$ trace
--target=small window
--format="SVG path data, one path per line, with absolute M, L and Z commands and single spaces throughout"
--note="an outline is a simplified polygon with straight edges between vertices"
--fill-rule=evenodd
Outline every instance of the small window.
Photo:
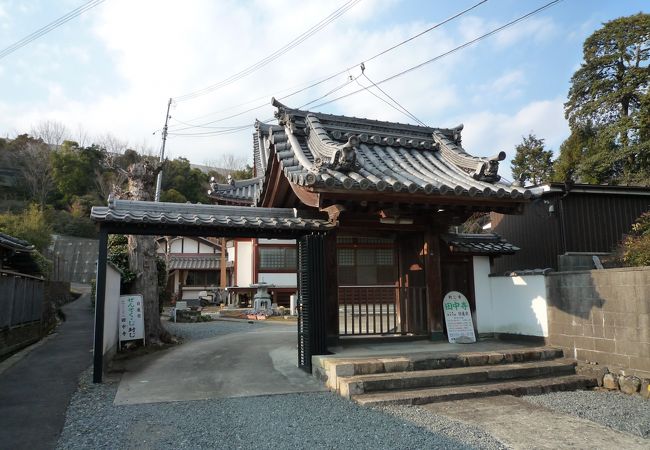
M 296 271 L 297 259 L 295 247 L 258 247 L 259 257 L 259 271 L 270 270 L 277 271 L 281 270 L 292 271 Z

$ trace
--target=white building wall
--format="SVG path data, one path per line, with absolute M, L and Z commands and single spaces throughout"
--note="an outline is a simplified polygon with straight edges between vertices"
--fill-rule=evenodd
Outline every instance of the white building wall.
M 183 239 L 173 239 L 170 243 L 170 253 L 182 253 L 183 243 Z
M 258 281 L 263 282 L 274 285 L 276 287 L 297 287 L 297 273 L 263 273 L 259 272 L 258 275 Z
M 242 287 L 247 287 L 251 284 L 253 284 L 253 241 L 236 241 L 236 256 L 237 260 L 236 269 L 236 285 Z
M 258 239 L 258 243 L 261 244 L 296 244 L 296 240 L 294 239 Z
M 235 258 L 235 242 L 233 241 L 228 241 L 226 245 L 227 251 L 227 261 L 230 262 L 234 262 Z
M 492 295 L 492 307 L 491 316 L 494 333 L 506 333 L 527 335 L 531 336 L 548 337 L 547 305 L 545 275 L 527 275 L 513 277 L 499 276 L 489 277 Z
M 108 264 L 106 270 L 105 304 L 104 311 L 103 356 L 109 359 L 116 353 L 118 347 L 119 331 L 119 308 L 120 286 L 121 276 L 118 270 Z
M 198 249 L 199 247 L 199 253 L 207 253 L 214 254 L 215 252 L 215 248 L 209 245 L 203 243 L 199 243 Z
M 474 256 L 473 259 L 475 296 L 476 310 L 476 322 L 478 333 L 494 333 L 494 320 L 492 316 L 492 290 L 489 276 L 490 272 L 490 261 L 488 256 Z

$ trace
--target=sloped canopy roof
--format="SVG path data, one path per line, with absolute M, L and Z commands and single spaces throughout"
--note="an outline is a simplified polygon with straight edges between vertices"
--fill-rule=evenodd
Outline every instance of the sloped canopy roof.
M 448 245 L 449 249 L 452 253 L 461 253 L 477 255 L 506 255 L 513 254 L 520 249 L 507 241 L 496 233 L 478 234 L 469 234 L 459 233 L 455 234 L 450 233 L 441 235 L 441 239 Z
M 18 238 L 9 235 L 4 233 L 0 233 L 0 247 L 16 252 L 32 253 L 35 249 L 34 245 L 28 242 Z
M 254 139 L 254 162 L 256 175 L 269 178 L 272 166 L 277 165 L 293 188 L 302 188 L 310 192 L 371 193 L 391 193 L 403 198 L 415 196 L 433 201 L 437 198 L 462 199 L 487 199 L 522 202 L 534 195 L 530 190 L 503 183 L 498 174 L 498 163 L 506 157 L 503 151 L 493 158 L 473 157 L 465 152 L 461 144 L 461 126 L 452 129 L 434 128 L 332 115 L 292 109 L 274 100 L 279 125 L 268 125 L 257 121 Z M 251 204 L 261 204 L 264 196 L 277 187 L 268 179 L 251 183 L 254 189 L 249 190 Z M 234 184 L 231 189 L 218 184 L 211 194 L 216 198 L 232 197 L 243 198 L 242 188 Z
M 142 226 L 141 234 L 154 234 L 187 235 L 191 233 L 179 232 L 179 228 L 193 228 L 196 235 L 213 235 L 217 233 L 223 236 L 233 234 L 246 236 L 252 232 L 256 236 L 276 233 L 301 234 L 309 232 L 324 232 L 335 226 L 326 220 L 313 217 L 300 215 L 296 209 L 284 208 L 261 208 L 156 202 L 120 200 L 109 198 L 109 205 L 105 207 L 94 206 L 91 211 L 91 219 L 105 226 L 109 226 L 113 232 L 120 228 L 129 227 L 129 233 L 137 234 L 137 226 Z
M 169 270 L 174 270 L 178 269 L 183 270 L 216 270 L 220 268 L 220 259 L 219 255 L 211 254 L 205 255 L 171 255 L 169 261 L 167 268 Z M 232 262 L 226 265 L 229 267 L 232 266 Z

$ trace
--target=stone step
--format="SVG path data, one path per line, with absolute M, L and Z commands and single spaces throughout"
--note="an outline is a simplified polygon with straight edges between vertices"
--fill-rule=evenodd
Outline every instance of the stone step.
M 351 399 L 361 405 L 373 406 L 392 405 L 416 405 L 481 397 L 485 397 L 501 395 L 512 395 L 516 396 L 529 395 L 536 395 L 550 392 L 575 390 L 592 388 L 597 384 L 595 378 L 578 375 L 569 375 L 557 377 L 538 379 L 512 380 L 505 382 L 493 382 L 456 386 L 452 386 L 384 392 L 380 392 L 352 395 Z
M 342 358 L 324 355 L 312 357 L 313 374 L 322 381 L 330 390 L 338 390 L 338 378 L 343 377 L 383 373 L 429 370 L 491 365 L 551 360 L 563 357 L 563 352 L 560 348 L 546 347 L 528 348 L 481 352 L 461 352 L 457 353 L 445 352 L 424 352 L 402 355 L 374 357 Z
M 501 365 L 475 366 L 455 368 L 386 373 L 366 375 L 358 375 L 350 377 L 339 377 L 338 382 L 339 394 L 346 398 L 355 395 L 372 392 L 458 385 L 473 384 L 498 380 L 516 379 L 568 375 L 575 375 L 576 361 L 560 359 L 559 360 L 539 361 Z

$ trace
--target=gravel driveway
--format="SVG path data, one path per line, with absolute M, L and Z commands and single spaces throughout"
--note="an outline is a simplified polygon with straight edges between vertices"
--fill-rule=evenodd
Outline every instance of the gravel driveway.
M 126 405 L 113 405 L 118 385 L 116 381 L 98 385 L 91 384 L 91 370 L 81 376 L 79 388 L 72 400 L 67 413 L 66 422 L 58 443 L 60 449 L 115 448 L 126 449 L 194 449 L 209 448 L 232 449 L 336 448 L 375 449 L 414 449 L 427 448 L 450 449 L 503 449 L 508 448 L 481 428 L 413 407 L 364 408 L 328 392 L 294 394 Z M 647 435 L 650 402 L 639 403 L 636 399 L 598 392 L 552 394 L 528 398 L 532 402 L 552 409 L 586 418 L 623 431 Z M 204 339 L 237 332 L 258 330 L 262 327 L 283 327 L 296 325 L 218 321 L 194 324 L 164 324 L 170 331 L 187 341 Z M 613 412 L 633 408 L 635 419 Z

